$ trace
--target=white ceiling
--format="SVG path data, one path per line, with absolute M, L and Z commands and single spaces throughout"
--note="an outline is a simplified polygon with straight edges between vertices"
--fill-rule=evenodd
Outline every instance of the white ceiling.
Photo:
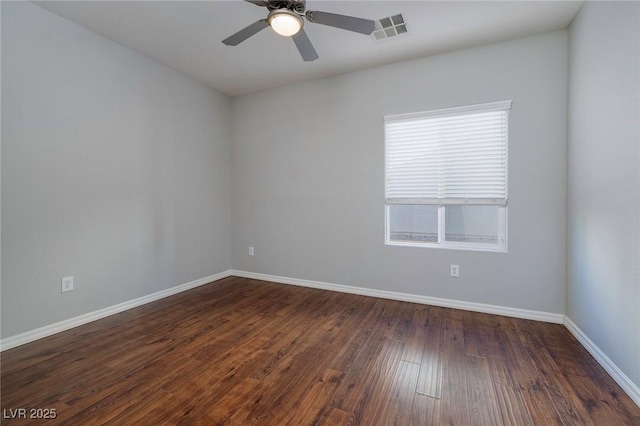
M 374 19 L 401 12 L 405 15 L 410 34 L 375 42 L 372 37 L 308 22 L 304 28 L 321 58 L 312 62 L 303 62 L 292 40 L 278 35 L 268 28 L 235 47 L 223 45 L 221 40 L 250 24 L 267 16 L 267 9 L 241 0 L 221 1 L 44 1 L 37 4 L 87 28 L 185 74 L 223 93 L 232 96 L 418 57 L 566 28 L 582 5 L 582 1 L 404 1 L 357 0 L 351 1 L 307 0 L 307 9 L 318 10 Z

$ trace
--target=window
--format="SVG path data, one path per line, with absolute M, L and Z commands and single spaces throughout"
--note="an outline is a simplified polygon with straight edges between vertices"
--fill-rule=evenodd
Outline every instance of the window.
M 386 227 L 386 244 L 498 251 L 506 251 L 507 193 L 507 162 L 508 118 L 511 100 L 492 103 L 385 117 Z

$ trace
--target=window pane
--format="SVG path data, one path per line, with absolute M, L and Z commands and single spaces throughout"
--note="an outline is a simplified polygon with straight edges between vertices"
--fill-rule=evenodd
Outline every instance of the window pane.
M 431 205 L 388 205 L 389 223 L 389 240 L 399 242 L 438 242 L 438 207 Z
M 454 242 L 482 243 L 487 244 L 498 244 L 498 235 L 499 207 L 495 206 L 464 206 L 453 205 L 445 207 L 445 240 Z

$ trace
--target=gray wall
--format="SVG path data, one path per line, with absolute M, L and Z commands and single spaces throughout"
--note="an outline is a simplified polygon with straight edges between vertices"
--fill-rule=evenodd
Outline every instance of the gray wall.
M 566 269 L 566 188 L 567 32 L 557 32 L 395 64 L 233 98 L 232 203 L 233 267 L 241 270 L 357 286 L 558 313 L 564 313 Z M 387 115 L 503 100 L 512 99 L 509 157 L 509 253 L 495 253 L 384 246 L 384 156 L 383 117 Z M 460 264 L 461 278 L 449 278 L 449 263 Z M 247 246 L 255 246 L 255 257 L 247 256 Z
M 230 269 L 230 100 L 178 73 L 30 3 L 2 2 L 2 334 L 3 338 Z M 69 275 L 75 276 L 75 292 L 60 293 L 60 278 Z
M 586 2 L 570 27 L 569 147 L 568 270 L 567 315 L 636 385 L 640 386 L 640 101 L 640 5 L 636 2 Z

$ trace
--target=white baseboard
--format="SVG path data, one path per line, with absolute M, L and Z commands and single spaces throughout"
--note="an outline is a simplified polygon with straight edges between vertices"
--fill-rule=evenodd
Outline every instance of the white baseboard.
M 0 351 L 4 351 L 66 330 L 130 309 L 176 294 L 232 275 L 229 270 L 216 274 L 212 275 L 180 285 L 102 309 L 65 320 L 49 325 L 0 340 Z
M 631 381 L 629 377 L 589 338 L 572 320 L 565 316 L 564 324 L 566 327 L 608 373 L 640 408 L 640 387 Z
M 292 278 L 235 270 L 230 270 L 231 275 L 241 277 L 274 282 L 354 294 L 424 304 L 491 314 L 562 324 L 564 320 L 564 315 L 560 314 L 478 303 L 439 298 L 412 294 L 388 291 L 308 280 Z

